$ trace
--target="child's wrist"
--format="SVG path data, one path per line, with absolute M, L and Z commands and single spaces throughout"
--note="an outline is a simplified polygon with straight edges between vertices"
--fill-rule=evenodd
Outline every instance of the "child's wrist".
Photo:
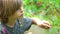
M 36 18 L 31 18 L 34 24 L 38 25 L 42 25 L 41 24 L 42 21 L 40 19 Z

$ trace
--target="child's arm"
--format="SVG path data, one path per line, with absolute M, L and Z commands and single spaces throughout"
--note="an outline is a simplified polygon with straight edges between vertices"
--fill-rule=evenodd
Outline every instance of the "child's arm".
M 44 28 L 45 29 L 49 29 L 51 27 L 48 21 L 43 20 L 42 22 L 40 19 L 36 18 L 30 18 L 32 19 L 32 23 L 38 25 L 40 27 Z

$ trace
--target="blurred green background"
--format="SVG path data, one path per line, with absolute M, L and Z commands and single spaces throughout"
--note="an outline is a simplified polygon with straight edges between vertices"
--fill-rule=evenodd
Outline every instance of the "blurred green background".
M 30 32 L 32 32 L 34 34 L 60 34 L 60 0 L 23 0 L 24 9 L 25 13 L 24 11 L 25 15 L 24 13 L 25 17 L 34 17 L 38 18 L 42 20 L 48 20 L 50 22 L 51 26 L 52 26 L 50 30 L 47 30 L 41 29 L 37 26 L 33 25 L 32 26 L 29 31 Z M 26 32 L 26 34 L 27 34 L 27 33 Z

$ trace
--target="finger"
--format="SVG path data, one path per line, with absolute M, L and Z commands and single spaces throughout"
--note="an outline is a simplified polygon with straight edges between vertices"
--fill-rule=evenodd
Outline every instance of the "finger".
M 43 28 L 48 29 L 52 26 L 46 24 L 42 24 L 41 27 Z
M 47 21 L 43 21 L 45 25 L 46 24 L 49 25 L 51 24 Z
M 43 25 L 47 28 L 50 28 L 52 26 L 45 24 Z

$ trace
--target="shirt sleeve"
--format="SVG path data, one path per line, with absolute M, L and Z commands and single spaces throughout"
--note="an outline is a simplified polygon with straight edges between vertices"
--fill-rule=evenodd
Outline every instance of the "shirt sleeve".
M 23 23 L 25 32 L 26 30 L 30 30 L 28 29 L 30 28 L 32 24 L 32 20 L 29 18 L 23 18 Z

